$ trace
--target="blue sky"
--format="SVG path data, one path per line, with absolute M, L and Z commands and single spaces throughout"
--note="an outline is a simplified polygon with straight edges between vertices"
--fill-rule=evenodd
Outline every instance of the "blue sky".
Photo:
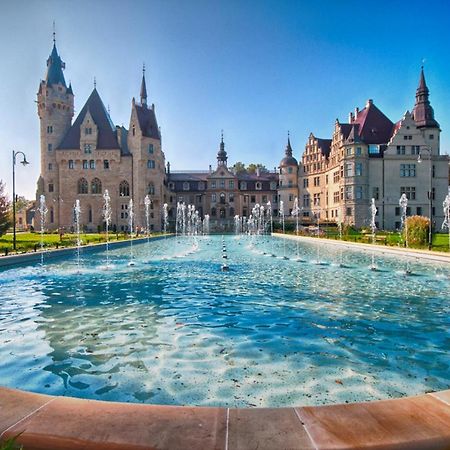
M 269 168 L 276 166 L 283 155 L 288 129 L 296 158 L 300 156 L 311 130 L 319 137 L 331 137 L 335 119 L 347 120 L 348 112 L 364 105 L 369 97 L 393 121 L 400 119 L 404 112 L 413 107 L 421 63 L 425 58 L 425 73 L 436 118 L 442 127 L 441 153 L 450 153 L 450 103 L 450 5 L 445 1 L 315 1 L 173 0 L 95 1 L 0 0 L 0 46 L 2 61 L 0 68 L 0 176 L 11 188 L 11 149 L 24 150 L 32 164 L 26 168 L 19 166 L 17 172 L 17 192 L 33 199 L 39 171 L 39 126 L 35 102 L 39 80 L 45 76 L 47 58 L 52 47 L 52 21 L 56 22 L 58 50 L 66 64 L 65 78 L 73 84 L 76 111 L 80 111 L 92 89 L 94 76 L 104 104 L 109 105 L 113 122 L 128 127 L 132 97 L 139 95 L 142 62 L 146 62 L 149 103 L 154 102 L 163 137 L 163 149 L 174 170 L 205 169 L 214 164 L 222 128 L 230 161 L 261 162 Z

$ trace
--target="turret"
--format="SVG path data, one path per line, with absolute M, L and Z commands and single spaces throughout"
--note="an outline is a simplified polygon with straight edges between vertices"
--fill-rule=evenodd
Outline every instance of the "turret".
M 218 166 L 227 166 L 227 162 L 228 156 L 227 158 L 227 153 L 225 150 L 225 146 L 223 138 L 223 132 L 222 130 L 221 137 L 221 141 L 219 149 L 217 156 L 217 162 Z
M 47 62 L 47 72 L 44 80 L 40 81 L 37 97 L 38 114 L 40 121 L 41 167 L 41 173 L 38 185 L 38 195 L 43 194 L 51 198 L 58 198 L 59 194 L 58 175 L 58 170 L 55 153 L 59 145 L 71 126 L 71 123 L 74 112 L 74 97 L 71 84 L 67 87 L 63 72 L 65 65 L 58 53 L 54 36 L 52 50 Z

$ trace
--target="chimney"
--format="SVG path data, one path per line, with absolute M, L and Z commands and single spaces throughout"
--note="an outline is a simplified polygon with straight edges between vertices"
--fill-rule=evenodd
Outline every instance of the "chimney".
M 258 166 L 256 169 L 256 174 L 258 178 L 260 175 L 260 169 Z
M 212 172 L 212 167 L 213 166 L 209 165 L 209 174 L 213 173 Z
M 368 106 L 373 104 L 373 99 L 368 99 L 367 102 L 366 107 L 370 107 Z
M 348 118 L 349 123 L 353 123 L 354 117 L 352 112 L 350 112 Z
M 356 106 L 355 111 L 354 117 L 357 118 L 357 117 L 359 113 L 359 107 L 357 107 Z
M 167 162 L 167 174 L 170 174 L 170 162 Z
M 155 105 L 156 104 L 152 103 L 152 110 L 155 111 Z

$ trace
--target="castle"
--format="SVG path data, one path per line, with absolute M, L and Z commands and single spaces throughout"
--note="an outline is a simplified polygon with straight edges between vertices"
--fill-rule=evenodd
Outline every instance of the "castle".
M 318 219 L 329 222 L 341 221 L 358 227 L 366 225 L 370 201 L 373 197 L 378 205 L 377 226 L 386 229 L 395 229 L 400 227 L 399 198 L 404 192 L 410 201 L 408 214 L 431 215 L 438 225 L 444 218 L 440 206 L 448 190 L 448 156 L 440 156 L 440 129 L 429 101 L 429 93 L 422 69 L 414 109 L 396 123 L 391 122 L 369 99 L 364 109 L 350 113 L 348 124 L 336 121 L 332 139 L 320 139 L 311 134 L 300 162 L 295 159 L 289 139 L 278 170 L 272 172 L 236 173 L 228 166 L 228 157 L 222 135 L 217 156 L 217 165 L 204 171 L 172 172 L 161 147 L 161 137 L 153 104 L 149 106 L 144 70 L 140 90 L 140 103 L 132 98 L 129 128 L 115 126 L 95 86 L 74 122 L 74 94 L 71 84 L 67 86 L 63 72 L 65 65 L 58 54 L 55 42 L 47 63 L 47 75 L 40 83 L 37 98 L 38 114 L 40 119 L 41 173 L 38 181 L 37 196 L 45 195 L 48 207 L 47 228 L 65 230 L 73 228 L 73 207 L 77 198 L 82 205 L 81 222 L 89 232 L 103 228 L 103 194 L 107 189 L 111 198 L 113 230 L 128 231 L 129 200 L 134 199 L 136 226 L 145 227 L 144 200 L 147 194 L 151 200 L 150 229 L 160 231 L 162 205 L 167 203 L 169 216 L 173 221 L 178 201 L 195 205 L 201 217 L 209 214 L 211 229 L 219 231 L 231 230 L 234 216 L 248 217 L 256 204 L 270 205 L 274 217 L 280 213 L 279 206 L 283 200 L 285 215 L 290 217 L 297 197 L 302 223 L 311 223 Z

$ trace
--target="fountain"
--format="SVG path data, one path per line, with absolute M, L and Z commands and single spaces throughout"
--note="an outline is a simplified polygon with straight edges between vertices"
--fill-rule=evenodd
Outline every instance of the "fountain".
M 150 199 L 149 195 L 146 195 L 144 199 L 145 210 L 146 226 L 146 230 L 147 242 L 149 242 L 150 230 L 149 218 L 150 216 L 149 210 L 152 203 L 151 199 Z
M 377 213 L 377 209 L 375 204 L 375 200 L 373 197 L 371 200 L 370 212 L 371 214 L 371 220 L 370 225 L 372 233 L 372 245 L 375 245 L 375 235 L 377 227 L 376 228 L 375 218 Z M 375 252 L 376 251 L 372 250 L 372 260 L 370 268 L 370 270 L 375 271 L 377 271 L 377 267 L 375 263 Z
M 77 237 L 77 241 L 76 246 L 77 250 L 76 254 L 77 258 L 77 270 L 79 273 L 80 269 L 80 249 L 81 245 L 80 232 L 80 216 L 81 212 L 80 201 L 79 199 L 76 199 L 74 206 L 74 210 L 75 228 Z
M 448 231 L 448 238 L 449 252 L 450 250 L 450 186 L 448 189 L 448 193 L 443 202 L 444 222 L 443 220 L 442 229 L 447 229 Z
M 408 241 L 407 216 L 407 210 L 408 200 L 404 192 L 399 199 L 399 204 L 401 208 L 401 233 L 404 234 L 404 244 L 407 249 L 408 247 Z M 406 266 L 405 274 L 410 276 L 411 272 L 409 265 L 409 259 L 407 259 Z
M 109 258 L 109 229 L 111 222 L 111 218 L 112 214 L 111 207 L 110 203 L 111 201 L 108 190 L 105 190 L 105 191 L 103 195 L 104 202 L 103 211 L 103 217 L 105 222 L 106 242 L 106 264 L 105 268 L 107 269 L 110 267 Z
M 284 207 L 284 203 L 282 199 L 280 202 L 279 215 L 279 217 L 281 221 L 282 229 L 282 233 L 285 234 L 285 224 Z M 284 259 L 288 259 L 286 256 L 286 241 L 287 240 L 283 239 L 283 254 L 282 258 Z
M 40 237 L 41 259 L 41 266 L 43 266 L 44 262 L 44 234 L 45 230 L 46 216 L 48 212 L 48 210 L 46 206 L 45 197 L 44 195 L 40 195 L 40 202 L 39 206 L 40 218 L 40 226 L 41 224 L 40 233 Z
M 320 217 L 321 211 L 320 207 L 317 207 L 316 211 L 314 214 L 317 220 L 317 231 L 316 235 L 318 239 L 320 236 Z M 317 248 L 317 252 L 315 264 L 319 265 L 323 265 L 326 263 L 321 262 L 320 259 L 320 246 L 318 243 Z
M 205 235 L 209 235 L 210 231 L 210 217 L 207 213 L 204 217 L 202 225 L 203 227 L 203 234 Z
M 135 265 L 133 251 L 133 233 L 134 217 L 133 200 L 131 199 L 130 198 L 128 211 L 129 217 L 130 238 L 130 261 L 127 266 L 133 266 Z
M 342 242 L 343 235 L 342 231 L 343 227 L 342 214 L 341 208 L 340 207 L 337 211 L 337 221 L 339 237 L 340 241 Z M 339 267 L 345 268 L 343 267 L 345 267 L 343 263 L 343 252 L 342 245 L 341 243 L 340 250 L 340 258 Z
M 168 207 L 167 203 L 164 203 L 163 208 L 163 233 L 166 234 L 167 234 L 168 224 Z
M 239 235 L 241 231 L 241 221 L 239 215 L 235 215 L 234 218 L 234 231 L 236 235 Z
M 295 197 L 293 207 L 291 214 L 292 216 L 296 218 L 296 234 L 298 237 L 299 233 L 299 217 L 301 210 L 298 205 L 298 197 Z M 296 248 L 296 261 L 300 262 L 301 260 L 299 256 L 299 242 L 297 238 L 296 243 L 297 241 Z
M 269 200 L 266 205 L 266 209 L 268 217 L 269 227 L 271 236 L 273 233 L 273 219 L 271 202 Z

